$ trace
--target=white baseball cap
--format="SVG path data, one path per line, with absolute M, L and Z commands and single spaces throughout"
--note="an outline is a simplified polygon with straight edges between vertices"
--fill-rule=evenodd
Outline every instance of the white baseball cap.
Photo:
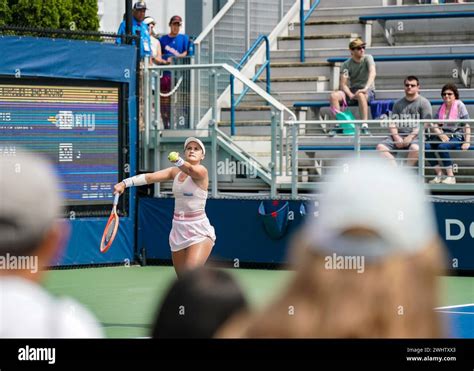
M 156 24 L 156 23 L 153 17 L 150 16 L 146 16 L 143 21 L 146 25 L 152 24 Z
M 44 235 L 53 224 L 54 220 L 60 216 L 61 202 L 57 178 L 52 168 L 47 161 L 36 155 L 23 152 L 17 148 L 15 154 L 11 156 L 0 156 L 0 252 L 7 252 L 16 253 L 23 249 L 36 248 L 35 244 L 40 242 Z
M 201 148 L 203 152 L 203 154 L 204 156 L 206 152 L 205 147 L 202 141 L 197 138 L 193 137 L 188 137 L 190 138 L 187 138 L 184 144 L 184 149 L 186 149 L 187 145 L 191 142 L 196 142 Z
M 322 188 L 317 216 L 306 224 L 306 237 L 315 251 L 321 251 L 343 255 L 363 255 L 370 260 L 400 253 L 415 253 L 425 247 L 437 234 L 433 208 L 429 201 L 422 185 L 415 174 L 399 167 L 395 167 L 382 158 L 361 157 L 360 159 L 350 158 L 342 161 Z M 355 236 L 343 233 L 351 229 L 360 227 L 373 232 L 374 236 Z

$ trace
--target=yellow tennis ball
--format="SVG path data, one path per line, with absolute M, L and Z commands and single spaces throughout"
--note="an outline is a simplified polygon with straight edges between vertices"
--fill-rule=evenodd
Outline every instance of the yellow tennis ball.
M 179 157 L 179 153 L 177 152 L 170 152 L 168 157 L 169 161 L 174 162 L 178 161 Z

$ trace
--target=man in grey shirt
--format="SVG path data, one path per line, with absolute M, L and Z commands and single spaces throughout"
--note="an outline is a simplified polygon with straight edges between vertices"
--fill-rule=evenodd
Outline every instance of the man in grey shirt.
M 343 63 L 341 67 L 340 84 L 340 91 L 333 91 L 330 95 L 330 102 L 331 110 L 336 113 L 341 111 L 340 102 L 352 103 L 357 102 L 359 106 L 360 114 L 362 120 L 368 120 L 368 103 L 373 100 L 375 96 L 375 87 L 374 83 L 376 75 L 376 71 L 374 59 L 371 55 L 365 54 L 366 43 L 359 38 L 350 42 L 349 47 L 351 51 L 351 57 Z M 369 134 L 368 128 L 367 124 L 362 124 L 362 134 Z
M 390 136 L 386 138 L 383 142 L 379 143 L 376 148 L 383 156 L 391 161 L 396 165 L 395 158 L 391 151 L 408 150 L 407 165 L 412 167 L 417 163 L 419 147 L 418 142 L 418 120 L 423 119 L 432 119 L 432 108 L 430 102 L 419 94 L 420 87 L 419 80 L 416 76 L 409 76 L 404 79 L 405 91 L 405 97 L 395 102 L 390 118 L 397 121 L 389 124 Z

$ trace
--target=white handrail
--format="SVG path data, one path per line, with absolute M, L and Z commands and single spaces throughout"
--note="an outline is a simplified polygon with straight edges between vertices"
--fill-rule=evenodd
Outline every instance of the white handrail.
M 235 68 L 225 63 L 221 64 L 212 64 L 190 65 L 179 65 L 153 66 L 149 67 L 149 70 L 186 70 L 205 69 L 220 68 L 224 69 L 264 99 L 279 111 L 286 111 L 290 116 L 292 120 L 296 121 L 297 119 L 295 114 L 291 110 L 281 103 L 259 86 Z
M 201 33 L 194 42 L 196 44 L 200 44 L 202 41 L 211 31 L 224 16 L 230 9 L 234 4 L 237 0 L 229 0 L 224 6 Z
M 248 78 L 235 68 L 227 64 L 222 64 L 222 68 L 226 70 L 240 81 L 251 89 L 280 111 L 286 111 L 290 115 L 293 120 L 297 119 L 295 114 L 289 109 L 284 105 L 278 101 L 272 96 L 259 86 Z

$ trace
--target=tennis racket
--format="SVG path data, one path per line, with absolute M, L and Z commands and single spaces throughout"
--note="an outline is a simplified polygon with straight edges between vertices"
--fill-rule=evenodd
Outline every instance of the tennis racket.
M 100 248 L 101 253 L 105 253 L 109 249 L 113 242 L 117 233 L 119 224 L 119 217 L 117 213 L 117 206 L 120 194 L 116 193 L 113 204 L 113 208 L 110 216 L 105 227 L 101 241 Z

